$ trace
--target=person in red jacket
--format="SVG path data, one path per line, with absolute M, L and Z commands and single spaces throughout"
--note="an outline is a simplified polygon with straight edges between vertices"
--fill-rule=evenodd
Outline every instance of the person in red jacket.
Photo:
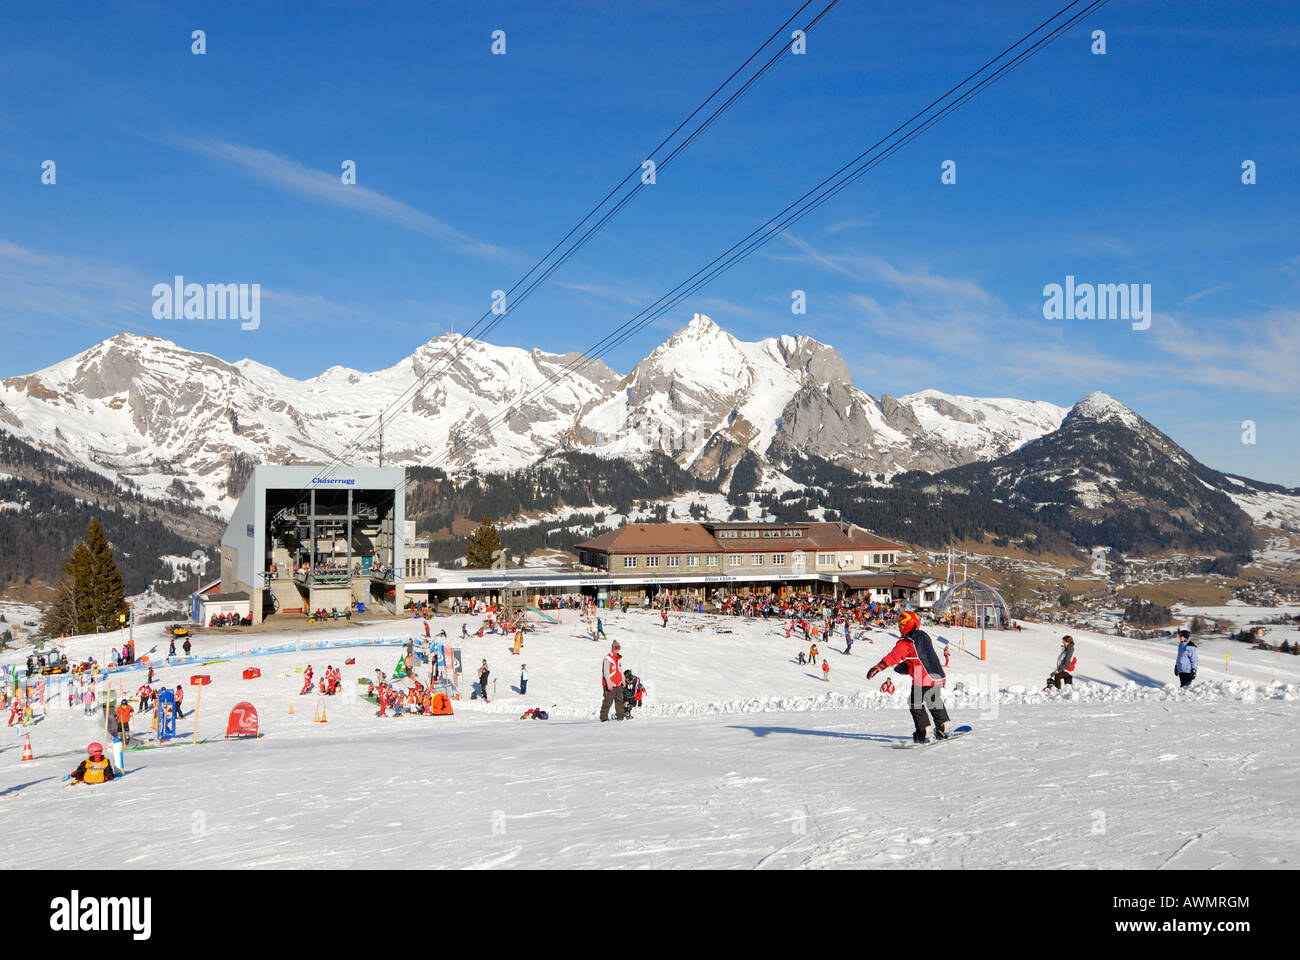
M 615 710 L 615 719 L 620 721 L 625 718 L 625 709 L 622 691 L 624 680 L 621 664 L 621 644 L 616 640 L 612 642 L 610 651 L 604 658 L 602 664 L 602 682 L 603 692 L 600 721 L 605 723 L 609 718 L 608 714 L 612 704 Z
M 868 680 L 887 667 L 895 667 L 896 672 L 906 672 L 913 679 L 909 707 L 914 723 L 914 742 L 923 743 L 928 741 L 927 732 L 930 725 L 927 709 L 933 718 L 936 738 L 946 739 L 949 717 L 941 698 L 941 690 L 946 678 L 930 637 L 919 628 L 919 617 L 913 611 L 904 611 L 899 618 L 900 639 L 886 656 L 867 673 Z
M 300 695 L 305 695 L 311 692 L 313 673 L 311 665 L 309 663 L 304 672 L 304 684 L 302 690 L 300 691 Z

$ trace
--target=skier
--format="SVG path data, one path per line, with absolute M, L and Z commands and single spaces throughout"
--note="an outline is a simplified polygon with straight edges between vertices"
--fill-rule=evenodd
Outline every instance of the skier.
M 309 663 L 304 672 L 304 683 L 299 696 L 309 694 L 311 691 L 312 685 L 313 671 L 311 666 Z
M 611 645 L 611 650 L 604 658 L 602 664 L 602 703 L 599 720 L 606 723 L 611 705 L 615 710 L 615 719 L 621 721 L 625 716 L 625 709 L 622 696 L 623 673 L 621 665 L 620 643 L 615 639 Z
M 129 724 L 133 711 L 128 701 L 124 699 L 117 707 L 115 713 L 121 733 L 121 737 L 124 743 L 129 740 Z
M 798 651 L 798 663 L 801 665 L 807 665 L 807 659 L 802 649 Z
M 1076 661 L 1074 641 L 1071 635 L 1064 635 L 1062 639 L 1062 649 L 1053 672 L 1047 680 L 1047 688 L 1061 689 L 1062 680 L 1067 685 L 1073 686 L 1072 672 Z
M 102 745 L 97 742 L 92 742 L 87 749 L 88 755 L 69 776 L 76 782 L 97 784 L 115 779 L 119 774 L 113 768 L 110 762 L 104 757 Z
M 520 694 L 525 696 L 527 691 L 528 673 L 526 664 L 522 664 L 521 668 L 520 683 Z
M 1187 688 L 1196 677 L 1198 665 L 1198 651 L 1189 631 L 1185 629 L 1178 632 L 1180 638 L 1175 667 L 1175 673 L 1181 683 L 1182 688 Z
M 668 619 L 667 606 L 661 609 L 662 627 L 666 628 L 668 624 Z
M 919 629 L 920 622 L 916 612 L 906 611 L 899 618 L 900 638 L 891 651 L 868 671 L 867 678 L 871 679 L 886 667 L 895 667 L 896 672 L 909 674 L 912 680 L 909 708 L 915 725 L 914 743 L 928 743 L 927 732 L 928 728 L 927 707 L 934 721 L 936 739 L 946 739 L 949 717 L 941 698 L 941 688 L 946 678 L 928 634 Z
M 814 665 L 817 663 L 817 659 L 819 652 L 816 643 L 812 643 L 810 648 L 809 657 L 809 663 Z

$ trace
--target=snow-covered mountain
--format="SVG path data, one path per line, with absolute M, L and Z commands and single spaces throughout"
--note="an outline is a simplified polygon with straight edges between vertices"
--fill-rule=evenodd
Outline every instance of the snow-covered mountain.
M 1266 496 L 1294 502 L 1291 492 L 1223 474 L 1200 463 L 1168 437 L 1129 408 L 1103 392 L 1093 392 L 1074 405 L 1058 429 L 998 458 L 954 468 L 917 483 L 938 489 L 971 493 L 1004 503 L 1085 544 L 1115 545 L 1141 554 L 1171 547 L 1249 553 L 1256 540 L 1252 517 L 1242 510 L 1243 501 Z
M 950 396 L 931 389 L 901 398 L 873 396 L 853 385 L 842 357 L 831 347 L 801 335 L 742 342 L 699 314 L 622 377 L 599 361 L 576 365 L 577 356 L 501 347 L 448 335 L 433 339 L 390 368 L 370 373 L 335 366 L 310 379 L 296 380 L 249 359 L 232 363 L 155 337 L 121 334 L 46 369 L 0 382 L 0 427 L 58 457 L 90 467 L 149 496 L 182 499 L 217 513 L 228 512 L 252 465 L 259 462 L 327 462 L 344 453 L 349 460 L 374 462 L 378 454 L 377 415 L 397 399 L 404 402 L 382 425 L 385 463 L 499 470 L 523 467 L 555 451 L 583 451 L 611 457 L 634 457 L 661 450 L 703 479 L 724 479 L 747 450 L 777 470 L 794 458 L 811 454 L 862 472 L 936 471 L 1005 454 L 1060 427 L 1067 410 L 1044 402 Z M 416 394 L 403 393 L 428 372 L 434 374 Z

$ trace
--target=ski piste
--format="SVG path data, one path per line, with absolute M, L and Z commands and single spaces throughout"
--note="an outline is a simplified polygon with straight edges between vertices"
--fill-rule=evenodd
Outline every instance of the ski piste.
M 952 741 L 970 733 L 973 729 L 968 725 L 963 725 L 955 728 L 946 738 L 932 738 L 922 742 L 910 742 L 891 744 L 892 749 L 912 749 L 922 747 L 933 746 Z

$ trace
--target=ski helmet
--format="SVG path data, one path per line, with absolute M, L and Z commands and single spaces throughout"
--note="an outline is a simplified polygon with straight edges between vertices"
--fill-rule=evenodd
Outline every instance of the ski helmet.
M 88 745 L 88 755 L 92 757 L 103 755 L 103 748 L 101 744 L 97 742 L 93 742 Z
M 899 619 L 899 630 L 901 636 L 905 636 L 920 626 L 919 617 L 913 612 L 909 610 L 904 612 Z

